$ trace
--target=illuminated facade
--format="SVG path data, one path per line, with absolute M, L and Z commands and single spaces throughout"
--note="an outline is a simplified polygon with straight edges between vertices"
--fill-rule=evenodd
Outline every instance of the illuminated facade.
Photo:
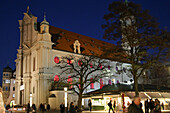
M 23 105 L 29 102 L 38 106 L 42 103 L 55 103 L 55 107 L 59 107 L 59 103 L 64 102 L 64 95 L 63 90 L 57 92 L 51 91 L 51 86 L 52 80 L 58 80 L 61 76 L 59 75 L 62 70 L 60 70 L 55 67 L 56 63 L 59 63 L 62 56 L 71 55 L 92 55 L 95 53 L 101 55 L 103 52 L 101 48 L 105 48 L 114 47 L 114 45 L 106 42 L 89 37 L 61 29 L 56 27 L 50 26 L 45 17 L 43 21 L 40 23 L 37 22 L 37 17 L 36 17 L 29 13 L 29 9 L 26 14 L 25 12 L 23 20 L 19 20 L 20 38 L 20 44 L 17 55 L 17 59 L 15 60 L 16 64 L 16 73 L 15 94 L 15 98 L 16 104 L 20 104 Z M 121 64 L 116 61 L 110 61 L 110 66 L 114 68 L 108 70 L 115 76 L 101 79 L 98 83 L 91 84 L 86 90 L 85 93 L 101 88 L 105 85 L 110 84 L 123 83 L 130 84 L 131 76 L 128 76 L 126 68 L 130 65 L 125 63 Z M 67 102 L 72 102 L 77 102 L 77 98 L 70 95 L 67 96 L 72 99 Z M 49 97 L 54 94 L 57 102 Z M 124 72 L 121 75 L 119 72 L 120 70 Z M 71 79 L 69 77 L 68 82 L 71 82 Z
M 7 105 L 10 104 L 14 104 L 15 103 L 14 99 L 15 95 L 15 71 L 14 71 L 8 66 L 4 68 L 3 71 L 3 76 L 2 83 L 3 81 L 2 85 L 2 89 L 3 93 L 2 91 L 4 103 Z

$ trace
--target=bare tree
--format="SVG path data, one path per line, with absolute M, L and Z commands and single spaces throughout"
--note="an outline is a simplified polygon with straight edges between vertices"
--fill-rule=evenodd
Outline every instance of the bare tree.
M 107 54 L 114 53 L 118 56 L 114 56 L 114 57 L 118 57 L 120 59 L 124 59 L 131 64 L 131 68 L 130 70 L 134 80 L 134 86 L 136 95 L 139 95 L 138 90 L 138 79 L 142 74 L 143 76 L 144 71 L 152 66 L 158 62 L 169 58 L 169 42 L 170 36 L 168 31 L 159 29 L 158 26 L 159 25 L 153 17 L 149 15 L 148 10 L 142 10 L 142 8 L 138 5 L 132 2 L 123 2 L 117 1 L 110 4 L 108 10 L 109 8 L 110 13 L 104 16 L 106 22 L 107 23 L 102 26 L 103 27 L 105 31 L 104 38 L 110 40 L 114 40 L 117 44 L 117 48 L 108 51 Z M 118 53 L 122 53 L 123 54 L 118 54 Z
M 104 60 L 97 57 L 91 56 L 77 56 L 69 55 L 71 56 L 62 57 L 62 59 L 61 61 L 56 67 L 61 69 L 61 71 L 60 75 L 64 77 L 59 78 L 61 79 L 59 80 L 65 81 L 66 84 L 68 79 L 72 79 L 71 83 L 69 84 L 73 87 L 72 88 L 78 96 L 78 107 L 80 112 L 81 112 L 82 98 L 83 93 L 88 86 L 92 83 L 98 82 L 100 79 L 101 78 L 110 76 L 110 72 L 108 70 L 111 68 L 109 64 L 109 61 Z M 68 76 L 63 76 L 66 75 Z

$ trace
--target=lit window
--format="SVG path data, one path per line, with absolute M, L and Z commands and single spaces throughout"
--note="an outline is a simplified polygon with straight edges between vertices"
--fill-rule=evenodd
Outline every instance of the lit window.
M 15 80 L 13 82 L 15 85 Z
M 112 85 L 112 82 L 109 78 L 108 84 L 111 85 Z
M 10 83 L 10 80 L 7 79 L 5 82 L 6 83 Z
M 54 81 L 58 82 L 59 80 L 59 79 L 58 75 L 55 75 L 54 80 Z
M 91 63 L 90 62 L 90 67 L 93 68 L 93 64 Z
M 116 83 L 115 79 L 112 79 L 112 83 L 116 84 L 114 83 Z
M 103 88 L 103 79 L 101 77 L 100 82 L 100 89 Z
M 15 96 L 15 94 L 13 94 L 13 99 Z
M 94 89 L 94 81 L 92 77 L 90 81 L 91 82 L 90 87 L 92 89 Z
M 102 69 L 102 65 L 100 64 L 99 63 L 99 68 Z
M 110 70 L 110 65 L 108 65 L 108 70 Z
M 60 58 L 56 57 L 54 58 L 54 62 L 58 64 L 59 63 L 59 59 Z

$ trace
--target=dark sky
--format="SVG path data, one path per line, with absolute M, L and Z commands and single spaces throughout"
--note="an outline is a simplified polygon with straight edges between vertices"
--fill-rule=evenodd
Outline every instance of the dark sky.
M 23 19 L 23 13 L 26 12 L 27 7 L 29 4 L 31 13 L 37 17 L 40 23 L 43 19 L 44 12 L 46 12 L 47 20 L 50 24 L 50 25 L 64 29 L 84 35 L 88 36 L 102 40 L 103 31 L 101 27 L 101 25 L 105 22 L 103 18 L 104 14 L 105 14 L 109 13 L 107 9 L 109 4 L 116 0 L 0 0 L 0 37 L 1 41 L 0 48 L 1 55 L 0 56 L 0 75 L 2 75 L 2 69 L 6 66 L 8 65 L 14 69 L 15 67 L 15 62 L 17 50 L 19 46 L 19 41 L 20 37 L 19 32 L 18 26 L 19 28 L 18 20 Z M 149 9 L 151 15 L 157 18 L 161 28 L 168 27 L 169 32 L 170 30 L 170 0 L 130 0 L 134 2 L 142 5 L 143 9 Z

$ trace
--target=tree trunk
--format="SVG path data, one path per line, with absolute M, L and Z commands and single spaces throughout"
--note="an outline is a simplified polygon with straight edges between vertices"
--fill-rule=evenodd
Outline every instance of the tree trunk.
M 78 113 L 82 113 L 82 91 L 79 92 L 78 103 Z
M 134 79 L 134 83 L 135 95 L 138 96 L 139 96 L 138 87 L 138 79 L 135 74 Z

